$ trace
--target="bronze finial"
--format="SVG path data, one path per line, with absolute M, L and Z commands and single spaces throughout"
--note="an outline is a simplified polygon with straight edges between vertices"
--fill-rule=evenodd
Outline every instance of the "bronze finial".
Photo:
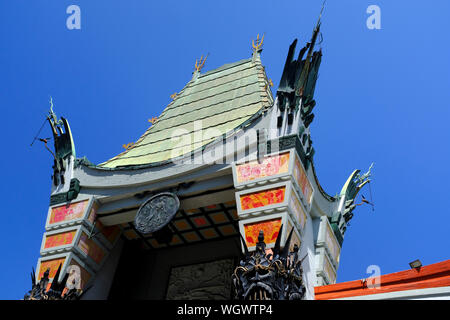
M 125 150 L 129 150 L 134 144 L 133 141 L 132 143 L 124 144 L 123 147 Z
M 159 118 L 155 117 L 153 117 L 147 121 L 150 122 L 152 124 L 154 124 L 157 120 Z
M 259 39 L 259 35 L 258 33 L 256 40 L 256 44 L 254 39 L 253 41 L 252 39 L 252 45 L 254 54 L 256 52 L 260 52 L 262 50 L 262 46 L 265 34 L 264 33 L 261 39 Z
M 195 68 L 197 72 L 200 72 L 204 65 L 208 56 L 208 55 L 204 58 L 203 59 L 203 54 L 200 59 L 200 60 L 197 59 L 195 64 Z
M 172 100 L 176 98 L 177 94 L 176 92 L 171 95 L 170 96 L 170 97 Z
M 272 79 L 268 79 L 265 85 L 265 89 L 266 91 L 269 87 L 273 87 L 273 84 L 274 86 Z

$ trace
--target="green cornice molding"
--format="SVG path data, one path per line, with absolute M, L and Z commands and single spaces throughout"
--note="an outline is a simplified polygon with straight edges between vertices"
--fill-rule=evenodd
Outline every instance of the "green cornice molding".
M 70 187 L 68 192 L 60 193 L 51 196 L 50 199 L 50 206 L 71 201 L 77 198 L 79 193 L 81 189 L 80 185 L 80 181 L 75 178 L 70 181 Z

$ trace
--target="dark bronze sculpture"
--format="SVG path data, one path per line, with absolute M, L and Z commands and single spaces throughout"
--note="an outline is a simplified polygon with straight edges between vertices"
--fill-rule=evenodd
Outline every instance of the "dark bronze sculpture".
M 302 277 L 303 272 L 301 262 L 298 257 L 299 247 L 295 244 L 292 252 L 289 252 L 289 248 L 293 230 L 290 233 L 282 250 L 280 247 L 282 225 L 273 250 L 273 254 L 267 254 L 263 231 L 260 231 L 255 252 L 250 254 L 246 245 L 245 241 L 241 238 L 244 247 L 245 257 L 241 260 L 240 264 L 235 270 L 232 279 L 235 291 L 235 298 L 239 300 L 300 300 L 304 298 L 305 292 L 305 288 Z
M 36 276 L 34 270 L 31 275 L 32 285 L 32 289 L 24 296 L 24 300 L 79 300 L 86 291 L 77 288 L 76 282 L 76 278 L 71 276 L 68 272 L 60 283 L 58 280 L 61 269 L 61 264 L 60 264 L 56 273 L 53 281 L 50 286 L 51 287 L 47 290 L 49 282 L 49 277 L 50 269 L 46 270 L 39 282 L 36 282 Z M 67 288 L 66 292 L 63 291 Z

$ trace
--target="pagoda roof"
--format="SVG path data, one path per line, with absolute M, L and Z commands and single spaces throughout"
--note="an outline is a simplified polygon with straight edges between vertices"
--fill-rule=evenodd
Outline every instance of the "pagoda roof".
M 273 99 L 266 75 L 258 54 L 251 58 L 228 64 L 202 74 L 195 70 L 193 77 L 166 108 L 151 127 L 128 149 L 110 160 L 98 165 L 101 168 L 113 168 L 135 166 L 164 164 L 173 159 L 182 157 L 204 147 L 218 138 L 231 133 L 249 124 L 259 115 L 273 104 Z M 199 127 L 201 128 L 203 134 L 199 135 Z

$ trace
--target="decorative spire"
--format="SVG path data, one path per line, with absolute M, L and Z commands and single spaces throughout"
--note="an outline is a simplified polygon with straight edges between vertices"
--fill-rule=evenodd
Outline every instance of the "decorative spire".
M 324 2 L 312 34 L 311 40 L 299 52 L 297 59 L 294 59 L 295 50 L 297 42 L 296 38 L 290 46 L 282 76 L 277 90 L 278 106 L 282 113 L 286 106 L 293 107 L 296 113 L 299 109 L 301 121 L 298 130 L 303 130 L 300 128 L 308 128 L 314 118 L 312 111 L 315 105 L 314 96 L 315 87 L 318 76 L 318 71 L 320 66 L 322 54 L 321 49 L 314 51 L 316 43 L 320 33 L 321 19 L 324 8 L 325 2 Z M 305 151 L 312 156 L 312 149 L 309 143 Z
M 260 40 L 259 35 L 258 33 L 256 40 L 252 40 L 252 44 L 253 58 L 256 58 L 261 52 L 265 34 L 264 33 Z
M 297 96 L 303 96 L 305 86 L 307 81 L 307 77 L 309 74 L 310 68 L 312 61 L 311 57 L 312 57 L 315 45 L 318 35 L 320 31 L 321 21 L 322 14 L 324 9 L 325 1 L 324 1 L 316 26 L 314 29 L 311 41 L 308 45 L 309 45 L 309 48 L 307 56 L 305 60 L 305 64 L 303 68 L 298 82 L 299 86 L 296 93 Z
M 254 40 L 252 40 L 252 45 L 254 53 L 255 52 L 261 52 L 262 50 L 262 46 L 264 39 L 265 34 L 264 33 L 261 39 L 259 39 L 259 35 L 258 33 L 256 40 L 256 45 Z
M 200 72 L 204 65 L 209 54 L 203 58 L 203 54 L 199 60 L 197 59 L 196 58 L 195 66 L 195 70 L 193 74 L 193 80 L 196 80 L 198 77 L 200 73 Z
M 52 178 L 54 186 L 65 183 L 65 174 L 68 163 L 64 162 L 71 156 L 76 160 L 75 148 L 68 120 L 62 117 L 59 120 L 53 109 L 54 106 L 52 97 L 50 95 L 49 105 L 50 103 L 50 109 L 46 117 L 44 122 L 32 142 L 31 147 L 37 139 L 38 140 L 44 143 L 45 147 L 52 155 L 54 159 L 54 166 L 53 164 L 54 173 Z M 54 152 L 49 148 L 47 144 L 52 138 L 38 138 L 44 126 L 46 121 L 48 121 L 53 135 L 54 147 Z
M 201 60 L 196 60 L 195 66 L 195 70 L 198 72 L 200 72 L 204 65 L 208 56 L 207 54 L 205 57 L 206 58 L 203 58 L 203 54 L 200 59 Z
M 58 135 L 57 131 L 59 131 L 60 134 L 63 134 L 62 128 L 63 122 L 60 118 L 60 120 L 58 120 L 56 115 L 53 110 L 53 105 L 54 107 L 53 101 L 51 95 L 49 101 L 50 105 L 50 109 L 48 117 L 48 121 L 49 121 L 54 135 Z

